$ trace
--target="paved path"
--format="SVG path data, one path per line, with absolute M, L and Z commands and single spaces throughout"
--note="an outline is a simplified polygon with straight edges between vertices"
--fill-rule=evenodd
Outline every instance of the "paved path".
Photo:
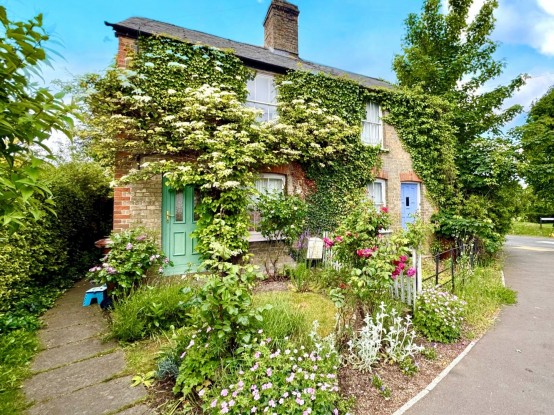
M 554 240 L 546 238 L 508 237 L 505 249 L 507 258 L 504 271 L 507 285 L 518 291 L 518 305 L 504 308 L 497 323 L 476 345 L 470 352 L 446 377 L 441 383 L 406 413 L 411 415 L 500 414 L 554 414 Z
M 147 394 L 142 387 L 130 388 L 131 376 L 123 376 L 125 364 L 123 352 L 112 342 L 103 342 L 102 337 L 107 330 L 107 325 L 97 304 L 83 308 L 82 303 L 85 291 L 91 286 L 86 282 L 82 281 L 60 298 L 54 307 L 43 316 L 45 327 L 39 331 L 39 336 L 44 349 L 36 357 L 30 366 L 34 374 L 24 383 L 24 391 L 28 400 L 34 403 L 28 411 L 29 415 L 97 415 L 104 414 L 135 415 L 151 413 L 149 408 L 139 403 Z

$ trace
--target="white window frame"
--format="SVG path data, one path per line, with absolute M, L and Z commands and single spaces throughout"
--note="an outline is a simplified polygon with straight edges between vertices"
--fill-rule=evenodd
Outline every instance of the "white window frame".
M 365 115 L 363 120 L 362 118 L 362 125 L 361 140 L 363 144 L 368 145 L 377 146 L 383 149 L 383 138 L 384 134 L 383 129 L 382 113 L 382 109 L 380 105 L 374 102 L 368 102 L 365 106 Z M 364 135 L 364 126 L 377 126 L 377 131 L 378 137 L 369 137 L 367 140 Z M 370 115 L 372 111 L 377 111 L 377 117 Z M 377 118 L 377 121 L 374 119 Z
M 259 121 L 266 122 L 271 121 L 278 118 L 277 109 L 277 88 L 276 88 L 273 75 L 258 72 L 253 80 L 249 80 L 247 83 L 248 95 L 246 101 L 246 105 L 257 109 L 261 109 L 265 112 L 259 117 Z M 265 100 L 257 96 L 257 92 L 258 82 L 263 80 L 265 81 L 270 80 L 270 91 L 268 91 L 269 101 Z M 266 107 L 271 107 L 274 111 L 266 111 Z
M 373 202 L 375 208 L 379 211 L 381 207 L 387 207 L 387 201 L 386 197 L 387 189 L 386 190 L 387 185 L 386 180 L 382 179 L 376 179 L 370 183 L 366 187 L 367 195 L 368 199 Z M 382 198 L 382 203 L 377 203 L 373 198 L 374 192 L 373 187 L 374 189 L 375 184 L 380 184 L 381 188 Z
M 282 174 L 272 173 L 261 173 L 256 181 L 257 182 L 260 180 L 281 180 L 282 182 L 281 190 L 281 194 L 285 194 L 286 182 L 286 175 Z M 249 239 L 248 237 L 249 242 L 253 242 L 266 241 L 267 239 L 258 231 L 249 231 Z M 257 195 L 252 196 L 252 200 L 254 203 L 257 199 Z M 257 225 L 254 222 L 253 225 Z

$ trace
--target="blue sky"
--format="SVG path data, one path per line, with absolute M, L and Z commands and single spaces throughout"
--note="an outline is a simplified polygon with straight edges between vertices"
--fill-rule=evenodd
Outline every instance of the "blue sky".
M 104 25 L 104 21 L 117 22 L 132 16 L 146 17 L 231 39 L 263 46 L 263 21 L 270 0 L 92 0 L 79 2 L 67 0 L 2 0 L 12 20 L 26 20 L 39 13 L 44 14 L 44 26 L 58 44 L 52 45 L 65 59 L 55 58 L 53 62 L 54 70 L 45 70 L 45 79 L 67 79 L 88 72 L 102 71 L 112 63 L 117 49 L 117 41 L 111 29 Z M 290 0 L 300 8 L 299 25 L 299 42 L 300 56 L 304 59 L 395 82 L 391 66 L 393 55 L 401 51 L 401 40 L 404 33 L 404 20 L 409 12 L 419 12 L 424 0 Z M 500 6 L 496 13 L 497 25 L 493 38 L 501 43 L 497 56 L 505 61 L 506 67 L 503 75 L 490 86 L 506 83 L 518 74 L 526 73 L 531 76 L 526 86 L 513 97 L 509 103 L 518 103 L 528 107 L 531 102 L 544 94 L 554 82 L 554 0 L 499 0 Z M 474 0 L 474 12 L 483 1 Z M 521 116 L 515 123 L 523 122 Z

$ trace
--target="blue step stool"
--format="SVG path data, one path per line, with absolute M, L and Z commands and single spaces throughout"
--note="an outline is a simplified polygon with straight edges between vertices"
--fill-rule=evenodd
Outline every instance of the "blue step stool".
M 96 299 L 97 304 L 101 304 L 105 297 L 107 292 L 107 287 L 108 286 L 104 285 L 102 286 L 94 287 L 86 291 L 83 303 L 83 306 L 89 306 L 92 302 L 92 300 Z

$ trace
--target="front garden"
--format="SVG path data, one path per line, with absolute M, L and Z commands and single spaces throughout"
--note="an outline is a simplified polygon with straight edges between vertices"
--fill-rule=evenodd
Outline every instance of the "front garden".
M 369 205 L 359 204 L 324 241 L 334 260 L 311 268 L 304 262 L 305 247 L 298 243 L 298 228 L 302 228 L 303 218 L 298 214 L 293 221 L 276 220 L 262 228 L 262 232 L 292 232 L 297 238 L 282 237 L 287 250 L 299 259 L 297 265 L 280 271 L 269 280 L 248 264 L 219 263 L 219 268 L 207 273 L 171 278 L 156 276 L 167 263 L 156 249 L 154 240 L 140 229 L 120 234 L 102 264 L 92 268 L 89 275 L 101 282 L 115 283 L 113 309 L 110 314 L 112 335 L 123 343 L 136 384 L 147 385 L 151 392 L 150 404 L 164 414 L 236 414 L 253 413 L 302 414 L 391 413 L 424 387 L 475 337 L 480 335 L 491 323 L 500 306 L 515 302 L 514 292 L 502 286 L 498 270 L 486 265 L 462 268 L 464 284 L 454 293 L 428 285 L 418 298 L 415 308 L 398 300 L 391 289 L 396 279 L 416 277 L 408 256 L 411 247 L 423 247 L 428 233 L 418 221 L 407 230 L 384 237 L 378 232 L 390 224 L 386 209 L 377 212 Z

